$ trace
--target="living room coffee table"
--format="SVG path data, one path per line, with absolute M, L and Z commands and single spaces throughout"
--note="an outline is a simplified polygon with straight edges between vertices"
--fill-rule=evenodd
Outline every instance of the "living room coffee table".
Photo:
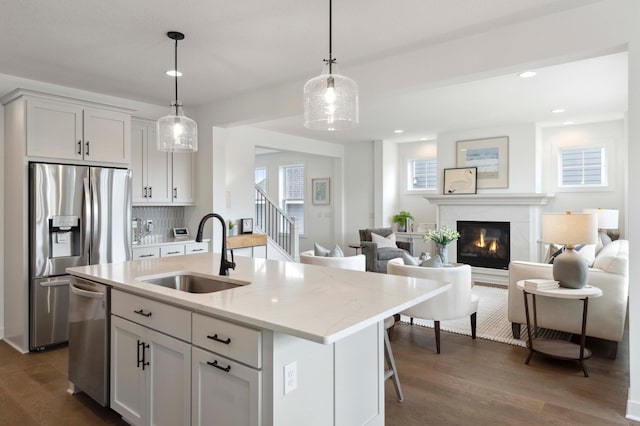
M 578 361 L 583 371 L 585 378 L 589 376 L 583 361 L 591 356 L 591 351 L 585 347 L 587 315 L 588 311 L 588 299 L 602 296 L 602 291 L 600 288 L 588 285 L 580 289 L 561 288 L 549 289 L 525 289 L 525 280 L 517 281 L 517 287 L 523 291 L 528 338 L 528 342 L 527 346 L 530 352 L 525 363 L 528 365 L 534 353 L 539 353 L 543 355 L 558 359 Z M 562 340 L 541 338 L 538 335 L 536 304 L 536 296 L 569 299 L 583 300 L 583 309 L 580 344 Z M 533 307 L 533 327 L 531 327 L 530 314 L 528 304 L 528 295 L 532 295 Z

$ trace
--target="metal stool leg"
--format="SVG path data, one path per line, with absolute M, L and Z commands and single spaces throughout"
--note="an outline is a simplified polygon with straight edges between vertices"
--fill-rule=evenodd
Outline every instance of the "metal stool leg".
M 386 361 L 388 368 L 385 372 L 385 380 L 391 378 L 396 391 L 399 403 L 403 401 L 403 395 L 401 387 L 399 380 L 396 366 L 395 361 L 391 348 L 390 342 L 387 331 L 385 328 L 384 335 L 384 353 Z

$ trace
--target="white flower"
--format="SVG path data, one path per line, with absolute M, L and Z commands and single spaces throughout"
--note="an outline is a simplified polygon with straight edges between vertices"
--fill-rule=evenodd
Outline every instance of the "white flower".
M 429 230 L 424 236 L 424 241 L 433 241 L 438 244 L 447 245 L 460 237 L 460 234 L 447 226 L 444 226 L 439 229 L 435 230 Z

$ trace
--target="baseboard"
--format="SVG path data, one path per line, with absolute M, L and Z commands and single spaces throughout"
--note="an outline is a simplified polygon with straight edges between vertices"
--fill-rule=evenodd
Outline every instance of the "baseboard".
M 477 267 L 472 267 L 472 279 L 476 284 L 481 283 L 487 284 L 493 286 L 504 288 L 508 288 L 509 278 L 509 271 L 507 270 L 487 268 Z
M 627 419 L 636 421 L 640 421 L 640 401 L 638 401 L 628 400 L 627 402 L 626 417 Z
M 29 352 L 30 351 L 26 351 L 21 347 L 7 338 L 3 337 L 1 340 L 8 344 L 8 345 L 12 347 L 19 352 L 23 354 L 25 354 Z

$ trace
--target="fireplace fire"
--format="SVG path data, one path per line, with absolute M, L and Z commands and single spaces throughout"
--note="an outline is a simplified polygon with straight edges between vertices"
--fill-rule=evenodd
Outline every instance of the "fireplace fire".
M 457 221 L 457 231 L 461 234 L 457 242 L 457 262 L 467 264 L 474 266 L 498 269 L 507 269 L 510 259 L 510 222 L 465 221 Z

